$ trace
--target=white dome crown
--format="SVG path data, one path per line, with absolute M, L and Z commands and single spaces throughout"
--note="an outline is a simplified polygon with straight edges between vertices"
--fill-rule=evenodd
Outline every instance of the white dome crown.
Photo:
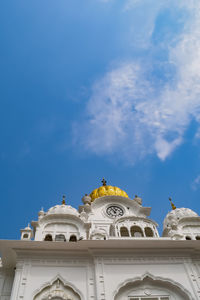
M 46 215 L 58 214 L 58 215 L 62 214 L 67 215 L 71 215 L 79 217 L 79 213 L 78 213 L 77 209 L 76 209 L 73 207 L 69 205 L 66 205 L 65 198 L 65 196 L 63 196 L 62 204 L 61 205 L 57 205 L 52 207 L 48 210 Z
M 53 207 L 52 207 L 47 211 L 47 215 L 54 214 L 59 214 L 74 215 L 78 217 L 79 215 L 78 211 L 76 209 L 69 205 L 61 204 L 63 205 L 57 205 Z
M 198 217 L 198 214 L 192 210 L 188 208 L 177 208 L 175 209 L 174 209 L 168 213 L 164 220 L 164 228 L 169 227 L 170 227 L 175 223 L 180 222 L 178 221 L 184 218 L 193 217 Z

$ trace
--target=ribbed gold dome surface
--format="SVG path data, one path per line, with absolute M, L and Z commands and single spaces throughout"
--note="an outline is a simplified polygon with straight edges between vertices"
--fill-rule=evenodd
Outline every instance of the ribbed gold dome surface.
M 95 199 L 100 197 L 112 195 L 126 197 L 128 198 L 128 196 L 126 192 L 117 187 L 112 186 L 108 185 L 104 185 L 92 191 L 92 193 L 90 195 L 92 203 Z

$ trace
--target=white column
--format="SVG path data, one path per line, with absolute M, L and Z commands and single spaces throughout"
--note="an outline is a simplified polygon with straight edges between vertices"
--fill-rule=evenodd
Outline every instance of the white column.
M 106 300 L 105 289 L 104 280 L 103 263 L 103 259 L 100 257 L 96 257 L 94 258 L 95 272 L 96 290 L 96 299 L 99 300 Z
M 10 300 L 17 300 L 18 298 L 18 294 L 21 280 L 22 270 L 23 265 L 21 263 L 17 263 L 16 267 L 14 280 L 12 289 L 11 296 Z

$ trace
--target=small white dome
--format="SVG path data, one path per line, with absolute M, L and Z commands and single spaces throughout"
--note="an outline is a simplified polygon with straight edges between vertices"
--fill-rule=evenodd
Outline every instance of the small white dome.
M 28 226 L 23 229 L 27 231 L 31 231 L 31 230 L 29 223 Z
M 45 215 L 45 213 L 43 209 L 43 208 L 38 212 L 38 216 L 41 217 Z
M 82 202 L 85 204 L 90 204 L 91 202 L 91 197 L 88 195 L 86 193 L 84 197 L 83 195 Z
M 54 214 L 59 214 L 74 215 L 78 217 L 79 217 L 79 214 L 77 210 L 71 206 L 69 205 L 61 204 L 63 205 L 57 205 L 53 207 L 52 207 L 48 210 L 47 215 Z
M 180 220 L 184 218 L 191 217 L 198 217 L 198 214 L 192 210 L 188 208 L 176 208 L 168 213 L 164 220 L 164 228 L 170 227 L 172 226 Z

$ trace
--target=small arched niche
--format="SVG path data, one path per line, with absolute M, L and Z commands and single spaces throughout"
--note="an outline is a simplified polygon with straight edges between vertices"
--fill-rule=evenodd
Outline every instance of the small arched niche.
M 58 278 L 53 283 L 48 285 L 40 290 L 35 296 L 33 299 L 34 300 L 50 300 L 48 299 L 57 300 L 81 300 L 81 298 L 77 292 L 71 287 L 67 285 L 64 284 L 62 280 Z
M 57 234 L 55 237 L 55 241 L 59 241 L 63 242 L 66 241 L 65 236 L 66 235 L 61 234 Z
M 138 226 L 132 226 L 130 230 L 131 232 L 131 236 L 134 237 L 143 237 L 144 235 L 142 229 Z
M 145 236 L 148 237 L 153 237 L 154 235 L 153 231 L 150 227 L 146 227 L 145 230 Z
M 121 237 L 129 237 L 129 233 L 127 228 L 124 226 L 120 228 L 120 233 Z
M 71 235 L 69 239 L 69 242 L 77 242 L 77 237 L 75 235 Z
M 184 300 L 194 300 L 194 299 L 189 292 L 185 290 L 182 286 L 177 283 L 164 278 L 156 278 L 150 275 L 148 275 L 143 278 L 139 278 L 131 280 L 127 282 L 119 288 L 114 297 L 114 300 Z
M 51 234 L 47 234 L 44 239 L 44 241 L 53 241 L 52 236 Z

